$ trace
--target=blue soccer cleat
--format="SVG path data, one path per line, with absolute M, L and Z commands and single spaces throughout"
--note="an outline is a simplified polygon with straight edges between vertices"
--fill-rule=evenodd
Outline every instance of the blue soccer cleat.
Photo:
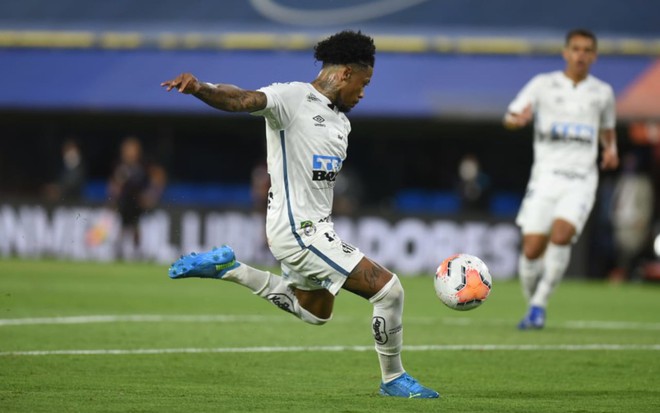
M 220 279 L 230 270 L 238 267 L 240 263 L 236 261 L 234 251 L 228 246 L 222 246 L 219 248 L 215 247 L 210 251 L 202 253 L 193 253 L 183 256 L 171 265 L 168 272 L 170 278 L 175 279 L 194 277 L 201 278 L 211 278 Z
M 404 374 L 393 380 L 387 383 L 381 383 L 380 388 L 380 394 L 386 396 L 410 398 L 439 398 L 439 393 L 422 385 L 415 379 L 405 372 Z
M 518 325 L 518 329 L 523 330 L 538 329 L 542 329 L 544 326 L 546 317 L 544 308 L 536 306 L 531 306 L 526 316 L 522 319 Z

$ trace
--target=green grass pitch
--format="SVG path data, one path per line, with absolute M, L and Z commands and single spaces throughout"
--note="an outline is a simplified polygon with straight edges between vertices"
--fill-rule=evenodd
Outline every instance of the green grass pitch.
M 431 277 L 401 278 L 406 292 L 403 364 L 414 377 L 443 394 L 438 400 L 415 400 L 384 398 L 377 394 L 380 375 L 370 330 L 371 304 L 344 291 L 337 298 L 333 321 L 323 326 L 306 325 L 236 285 L 222 281 L 193 279 L 169 280 L 166 267 L 149 264 L 106 264 L 5 260 L 0 265 L 0 412 L 21 412 L 539 412 L 660 412 L 660 285 L 648 284 L 611 285 L 603 283 L 566 280 L 552 298 L 546 330 L 521 333 L 514 328 L 525 309 L 517 282 L 496 280 L 489 300 L 479 308 L 462 314 L 444 307 L 434 295 Z

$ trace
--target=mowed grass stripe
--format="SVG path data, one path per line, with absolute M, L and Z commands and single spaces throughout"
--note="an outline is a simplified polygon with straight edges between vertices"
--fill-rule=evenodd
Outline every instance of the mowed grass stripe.
M 291 346 L 287 347 L 239 347 L 217 348 L 189 348 L 167 349 L 113 349 L 26 351 L 0 352 L 0 356 L 38 356 L 61 355 L 130 355 L 200 353 L 273 353 L 296 352 L 344 352 L 348 351 L 359 352 L 372 351 L 374 346 Z M 656 351 L 660 350 L 660 344 L 650 345 L 622 344 L 591 344 L 527 345 L 486 345 L 478 344 L 476 345 L 424 345 L 404 346 L 404 351 L 464 351 L 468 350 L 477 351 Z
M 275 315 L 271 316 L 257 315 L 232 315 L 228 314 L 200 315 L 128 314 L 130 315 L 89 315 L 58 317 L 37 317 L 0 319 L 0 327 L 7 326 L 38 325 L 77 324 L 139 322 L 153 323 L 170 322 L 197 323 L 228 323 L 297 322 L 297 320 L 288 315 Z M 552 328 L 559 328 L 579 330 L 660 330 L 660 323 L 618 321 L 602 320 L 571 320 L 553 324 Z M 406 317 L 405 322 L 411 324 L 442 323 L 461 326 L 474 325 L 491 326 L 512 325 L 512 320 L 499 319 L 477 320 L 466 318 Z M 344 317 L 340 316 L 333 319 L 334 323 L 357 321 L 357 317 Z

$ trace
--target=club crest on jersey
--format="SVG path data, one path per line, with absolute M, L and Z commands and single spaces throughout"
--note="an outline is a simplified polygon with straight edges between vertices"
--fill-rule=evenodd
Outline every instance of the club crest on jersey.
M 342 159 L 336 156 L 324 155 L 318 155 L 313 155 L 312 174 L 312 180 L 317 181 L 328 181 L 332 182 L 335 181 L 336 177 L 342 166 Z
M 305 221 L 301 222 L 301 227 L 303 231 L 304 235 L 309 236 L 313 235 L 316 231 L 316 227 L 312 221 L 306 220 L 308 221 Z

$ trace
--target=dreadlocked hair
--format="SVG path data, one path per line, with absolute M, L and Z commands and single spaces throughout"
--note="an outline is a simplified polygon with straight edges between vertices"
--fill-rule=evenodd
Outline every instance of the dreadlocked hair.
M 321 61 L 325 65 L 340 64 L 344 65 L 351 64 L 358 64 L 373 67 L 375 62 L 375 53 L 376 49 L 372 38 L 361 33 L 361 31 L 356 32 L 347 30 L 333 35 L 324 40 L 320 41 L 314 48 L 314 56 L 317 61 Z

